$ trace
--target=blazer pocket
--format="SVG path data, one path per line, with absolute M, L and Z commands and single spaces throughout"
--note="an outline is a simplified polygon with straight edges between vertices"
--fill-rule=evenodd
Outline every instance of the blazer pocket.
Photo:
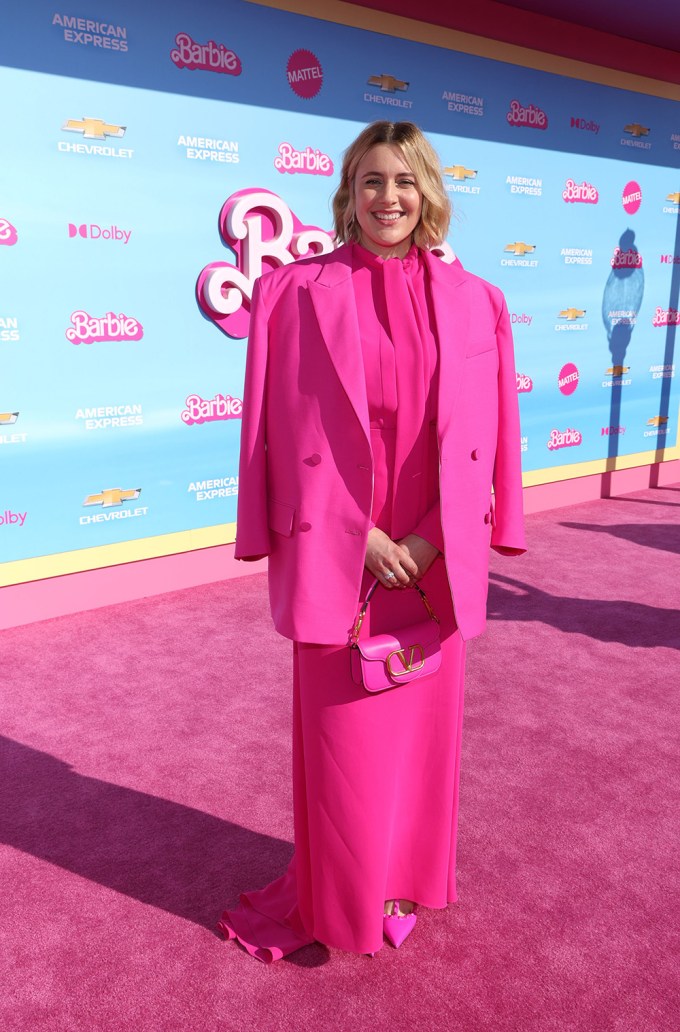
M 268 522 L 270 529 L 283 536 L 290 537 L 292 533 L 294 519 L 296 510 L 295 507 L 283 502 L 270 498 L 268 502 Z
M 497 346 L 495 336 L 490 336 L 472 341 L 468 346 L 466 353 L 466 358 L 470 358 L 489 351 L 496 350 Z

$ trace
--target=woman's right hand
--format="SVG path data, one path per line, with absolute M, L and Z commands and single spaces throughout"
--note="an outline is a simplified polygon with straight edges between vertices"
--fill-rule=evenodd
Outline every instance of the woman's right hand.
M 400 545 L 395 542 L 386 534 L 375 526 L 369 532 L 367 542 L 367 550 L 365 562 L 365 566 L 382 585 L 389 589 L 409 586 L 417 576 L 418 570 L 417 563 L 412 559 L 407 545 Z

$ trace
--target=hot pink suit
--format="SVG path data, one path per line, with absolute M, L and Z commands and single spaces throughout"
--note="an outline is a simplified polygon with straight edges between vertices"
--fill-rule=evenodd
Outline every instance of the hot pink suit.
M 455 899 L 455 857 L 465 641 L 484 629 L 489 545 L 512 555 L 524 551 L 516 383 L 508 314 L 500 291 L 461 269 L 414 248 L 398 268 L 351 244 L 329 254 L 287 266 L 259 280 L 254 299 L 245 388 L 236 554 L 239 559 L 268 555 L 271 608 L 278 631 L 294 640 L 294 795 L 296 856 L 284 876 L 265 889 L 243 895 L 240 909 L 225 914 L 221 927 L 261 959 L 272 960 L 314 939 L 354 952 L 374 952 L 381 946 L 383 900 L 402 897 L 436 909 Z M 351 681 L 346 643 L 360 596 L 372 580 L 364 568 L 367 533 L 375 524 L 397 540 L 412 530 L 444 551 L 421 582 L 441 620 L 443 661 L 439 674 L 372 697 Z M 380 590 L 369 610 L 369 626 L 361 633 L 374 633 L 422 618 L 416 593 Z

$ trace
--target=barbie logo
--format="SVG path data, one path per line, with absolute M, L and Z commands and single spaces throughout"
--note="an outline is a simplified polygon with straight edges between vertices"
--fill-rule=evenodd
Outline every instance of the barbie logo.
M 528 127 L 543 130 L 547 129 L 548 125 L 548 116 L 543 110 L 530 103 L 526 108 L 517 100 L 512 100 L 510 104 L 510 109 L 506 116 L 507 121 L 511 126 L 518 127 Z
M 533 391 L 533 381 L 531 377 L 518 371 L 516 374 L 516 385 L 518 393 L 527 393 Z
M 240 419 L 242 415 L 242 400 L 217 393 L 212 400 L 204 399 L 199 395 L 193 394 L 186 398 L 186 407 L 181 414 L 181 418 L 185 424 L 190 425 L 219 420 Z
M 579 185 L 572 179 L 567 179 L 562 196 L 564 201 L 570 203 L 582 203 L 597 204 L 599 199 L 599 192 L 593 185 L 584 181 Z
M 334 171 L 334 166 L 330 157 L 317 149 L 306 147 L 304 151 L 298 151 L 287 142 L 279 144 L 278 155 L 274 160 L 274 166 L 281 173 L 302 173 L 314 175 L 331 176 Z
M 630 248 L 624 251 L 617 246 L 614 251 L 613 255 L 610 262 L 612 268 L 641 268 L 643 264 L 643 260 L 642 256 L 637 250 Z
M 66 330 L 65 334 L 68 340 L 75 344 L 111 341 L 138 340 L 143 337 L 143 326 L 135 319 L 122 314 L 116 315 L 111 311 L 102 317 L 93 317 L 84 311 L 79 310 L 72 313 L 71 320 L 73 325 Z
M 14 226 L 5 218 L 0 218 L 0 245 L 5 245 L 10 246 L 16 244 L 18 239 L 18 235 Z
M 565 447 L 570 447 L 579 446 L 582 442 L 582 434 L 576 429 L 569 428 L 564 431 L 560 431 L 556 429 L 552 429 L 549 441 L 547 443 L 547 448 L 552 451 L 561 449 Z
M 221 44 L 211 40 L 206 44 L 196 43 L 188 33 L 179 33 L 175 40 L 177 48 L 172 50 L 170 56 L 178 68 L 186 68 L 190 70 L 203 70 L 232 75 L 240 75 L 242 71 L 242 64 L 235 52 Z
M 255 282 L 266 271 L 291 263 L 300 258 L 330 252 L 335 247 L 332 235 L 317 227 L 302 224 L 281 197 L 266 189 L 244 189 L 231 195 L 222 207 L 219 220 L 220 233 L 224 242 L 236 254 L 236 266 L 222 261 L 210 263 L 199 274 L 196 290 L 197 300 L 202 312 L 231 338 L 245 338 L 248 333 L 251 301 Z
M 673 308 L 663 309 L 657 306 L 652 321 L 653 326 L 657 327 L 673 325 L 680 325 L 680 311 Z

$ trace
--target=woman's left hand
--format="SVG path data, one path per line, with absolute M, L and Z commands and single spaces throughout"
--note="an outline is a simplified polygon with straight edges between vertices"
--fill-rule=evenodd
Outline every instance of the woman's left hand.
M 411 557 L 415 562 L 418 568 L 417 575 L 412 579 L 420 580 L 428 571 L 440 553 L 437 548 L 423 538 L 412 533 L 407 535 L 397 543 L 403 547 L 406 547 Z

